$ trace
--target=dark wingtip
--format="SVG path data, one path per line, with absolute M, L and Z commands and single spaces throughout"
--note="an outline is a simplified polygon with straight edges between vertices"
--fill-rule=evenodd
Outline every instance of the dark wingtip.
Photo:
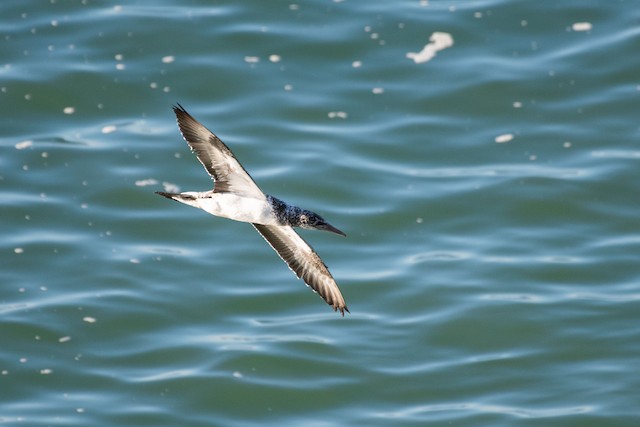
M 182 112 L 186 113 L 188 114 L 186 110 L 184 108 L 180 103 L 176 103 L 176 104 L 172 106 L 172 108 L 175 113 Z
M 344 313 L 345 311 L 349 313 L 350 315 L 350 312 L 347 306 L 346 305 L 343 307 L 334 307 L 334 311 L 340 310 L 342 317 L 344 317 Z
M 181 119 L 182 119 L 186 117 L 195 120 L 180 103 L 176 103 L 172 108 L 175 115 L 179 123 Z

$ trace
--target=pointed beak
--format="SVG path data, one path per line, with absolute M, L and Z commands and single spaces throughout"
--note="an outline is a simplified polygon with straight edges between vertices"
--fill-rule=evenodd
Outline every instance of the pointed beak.
M 340 230 L 327 223 L 326 223 L 319 227 L 322 230 L 330 232 L 341 235 L 345 237 L 346 237 L 346 234 Z

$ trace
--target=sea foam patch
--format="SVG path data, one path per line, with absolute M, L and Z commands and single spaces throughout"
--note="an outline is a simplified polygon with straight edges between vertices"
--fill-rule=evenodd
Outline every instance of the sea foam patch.
M 430 42 L 419 52 L 410 52 L 406 54 L 407 58 L 411 59 L 416 63 L 424 63 L 429 61 L 435 56 L 437 52 L 453 46 L 454 42 L 453 38 L 450 33 L 442 32 L 434 32 L 430 37 Z

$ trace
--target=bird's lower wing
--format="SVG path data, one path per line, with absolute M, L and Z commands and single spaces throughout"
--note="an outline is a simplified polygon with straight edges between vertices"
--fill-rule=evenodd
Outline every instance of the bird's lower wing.
M 349 311 L 337 284 L 323 261 L 307 242 L 290 226 L 274 226 L 255 224 L 252 224 L 261 235 L 287 264 L 291 270 L 326 301 L 330 305 L 344 316 L 344 311 Z

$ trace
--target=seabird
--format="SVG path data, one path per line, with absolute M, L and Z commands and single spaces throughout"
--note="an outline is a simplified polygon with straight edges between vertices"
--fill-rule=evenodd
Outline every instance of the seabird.
M 173 108 L 181 134 L 200 162 L 214 181 L 214 190 L 199 192 L 192 191 L 179 193 L 155 192 L 160 195 L 203 210 L 213 215 L 250 223 L 286 263 L 290 269 L 330 305 L 344 316 L 344 311 L 349 312 L 344 299 L 336 283 L 324 262 L 307 242 L 292 227 L 323 230 L 344 236 L 347 235 L 331 225 L 316 213 L 288 204 L 277 198 L 263 193 L 227 146 L 213 133 L 191 116 L 181 105 L 177 104 Z

